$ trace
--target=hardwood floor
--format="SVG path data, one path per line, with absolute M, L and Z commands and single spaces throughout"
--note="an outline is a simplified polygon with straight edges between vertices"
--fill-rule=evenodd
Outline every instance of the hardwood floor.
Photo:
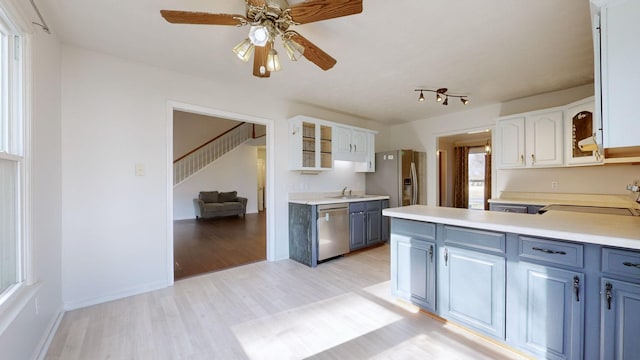
M 409 311 L 390 296 L 389 246 L 385 245 L 326 262 L 313 269 L 290 260 L 271 262 L 264 261 L 185 279 L 168 288 L 65 313 L 45 358 L 49 360 L 106 359 L 352 359 L 517 359 L 518 355 L 466 332 L 421 313 Z
M 179 280 L 187 277 L 259 261 L 266 260 L 266 215 L 264 211 L 256 214 L 247 214 L 244 218 L 235 216 L 209 219 L 194 220 L 180 220 L 174 221 L 174 279 Z

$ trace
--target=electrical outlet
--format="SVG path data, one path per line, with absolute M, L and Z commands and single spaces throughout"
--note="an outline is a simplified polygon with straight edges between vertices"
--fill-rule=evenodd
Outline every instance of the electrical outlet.
M 554 190 L 558 190 L 559 185 L 558 181 L 551 181 L 551 189 Z

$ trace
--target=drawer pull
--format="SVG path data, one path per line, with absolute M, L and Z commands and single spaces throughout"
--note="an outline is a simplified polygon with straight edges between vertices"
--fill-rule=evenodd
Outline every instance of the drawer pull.
M 633 267 L 640 268 L 640 263 L 634 263 L 628 262 L 624 262 L 623 265 L 629 267 Z
M 548 249 L 541 248 L 537 247 L 533 247 L 532 250 L 536 251 L 545 252 L 543 253 L 553 254 L 566 255 L 566 252 L 564 251 L 559 251 Z

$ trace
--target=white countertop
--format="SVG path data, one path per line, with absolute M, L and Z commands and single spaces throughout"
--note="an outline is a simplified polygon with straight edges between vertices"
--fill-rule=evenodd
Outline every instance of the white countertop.
M 289 202 L 292 203 L 307 205 L 317 205 L 326 204 L 343 203 L 367 201 L 382 200 L 389 199 L 389 196 L 383 195 L 367 195 L 361 194 L 350 196 L 352 197 L 347 196 L 343 197 L 339 195 L 331 194 L 310 194 L 308 195 L 298 195 L 293 198 L 290 197 Z
M 489 203 L 512 204 L 518 204 L 537 205 L 544 206 L 554 204 L 585 206 L 598 206 L 611 207 L 640 209 L 640 205 L 633 201 L 633 196 L 616 194 L 581 194 L 559 193 L 535 193 L 521 192 L 503 191 L 498 198 L 489 199 Z
M 542 215 L 511 213 L 418 205 L 406 207 L 383 209 L 383 215 L 398 218 L 466 227 L 550 238 L 636 249 L 640 249 L 640 216 L 629 216 L 582 213 L 563 211 L 549 211 Z

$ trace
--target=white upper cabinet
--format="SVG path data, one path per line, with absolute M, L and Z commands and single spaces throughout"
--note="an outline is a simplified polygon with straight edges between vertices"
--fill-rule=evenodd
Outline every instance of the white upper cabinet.
M 630 156 L 639 156 L 640 150 L 640 139 L 638 127 L 640 120 L 640 113 L 636 108 L 636 102 L 638 98 L 638 86 L 640 82 L 640 42 L 637 38 L 640 34 L 640 1 L 635 0 L 597 1 L 591 0 L 597 6 L 603 6 L 600 10 L 600 33 L 601 68 L 596 70 L 596 78 L 600 75 L 602 103 L 603 137 L 603 144 L 606 149 L 635 147 L 631 149 L 626 149 Z M 605 150 L 605 154 L 609 158 L 609 150 Z M 596 48 L 596 57 L 598 52 Z
M 375 137 L 376 131 L 343 125 L 328 121 L 300 115 L 289 119 L 289 170 L 316 173 L 320 171 L 333 170 L 333 160 L 342 160 L 355 162 L 355 172 L 370 172 L 375 171 Z
M 553 111 L 545 113 L 538 113 L 526 116 L 525 121 L 525 145 L 526 149 L 525 160 L 528 166 L 537 167 L 558 166 L 563 164 L 563 111 Z
M 366 161 L 369 150 L 368 141 L 369 143 L 369 132 L 353 128 L 342 126 L 334 126 L 334 158 L 337 160 L 342 160 L 358 162 L 362 162 Z
M 563 115 L 562 110 L 553 110 L 555 111 L 529 113 L 514 117 L 498 119 L 496 126 L 496 148 L 497 168 L 502 169 L 532 167 L 546 167 L 563 165 Z
M 565 141 L 565 158 L 567 165 L 602 164 L 604 159 L 601 155 L 601 149 L 598 145 L 602 143 L 599 136 L 601 134 L 595 114 L 595 101 L 594 96 L 586 99 L 569 104 L 565 110 Z
M 494 153 L 496 157 L 498 168 L 520 168 L 525 166 L 525 135 L 525 117 L 516 117 L 514 118 L 504 119 L 498 120 L 496 128 L 496 136 Z
M 289 120 L 289 144 L 290 148 L 289 159 L 289 170 L 316 172 L 330 170 L 333 168 L 332 143 L 332 128 L 331 124 L 322 120 L 301 116 L 297 116 Z

